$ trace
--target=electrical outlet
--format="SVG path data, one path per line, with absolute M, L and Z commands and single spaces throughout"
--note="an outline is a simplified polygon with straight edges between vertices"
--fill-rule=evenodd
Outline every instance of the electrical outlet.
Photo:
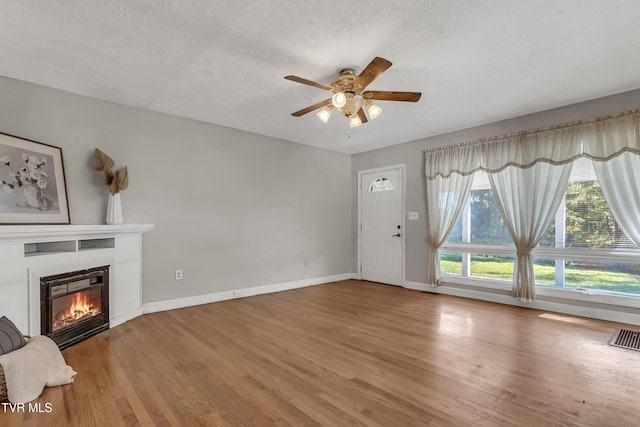
M 175 273 L 175 280 L 182 280 L 183 278 L 183 270 L 176 270 Z

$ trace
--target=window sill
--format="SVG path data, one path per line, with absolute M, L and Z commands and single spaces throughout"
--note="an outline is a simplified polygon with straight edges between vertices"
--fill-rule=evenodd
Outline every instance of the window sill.
M 605 291 L 589 290 L 582 290 L 567 288 L 559 288 L 546 285 L 536 285 L 536 294 L 539 296 L 584 302 L 594 303 L 633 308 L 640 308 L 640 295 L 636 296 L 617 294 Z M 474 277 L 467 277 L 444 274 L 441 280 L 442 284 L 447 285 L 447 284 L 464 286 L 480 289 L 508 291 L 512 291 L 512 283 L 509 281 L 505 281 Z
M 536 295 L 573 300 L 619 306 L 634 308 L 640 308 L 640 296 L 623 295 L 604 291 L 592 290 L 584 290 L 561 288 L 557 288 L 549 286 L 544 286 L 536 285 Z

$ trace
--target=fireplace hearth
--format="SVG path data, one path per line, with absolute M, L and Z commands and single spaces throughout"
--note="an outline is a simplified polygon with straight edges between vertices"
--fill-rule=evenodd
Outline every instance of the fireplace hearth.
M 88 269 L 48 276 L 40 278 L 41 312 L 41 333 L 51 338 L 61 350 L 109 328 L 109 266 L 102 266 Z

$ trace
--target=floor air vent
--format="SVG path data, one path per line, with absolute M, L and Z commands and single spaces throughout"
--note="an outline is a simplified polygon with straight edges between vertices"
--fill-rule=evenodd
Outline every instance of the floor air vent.
M 609 345 L 633 350 L 640 351 L 640 331 L 629 330 L 625 329 L 618 329 L 613 335 L 609 341 Z

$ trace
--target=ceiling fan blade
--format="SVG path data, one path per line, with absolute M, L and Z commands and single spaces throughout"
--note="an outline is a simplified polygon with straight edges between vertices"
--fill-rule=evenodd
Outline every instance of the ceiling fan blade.
M 326 106 L 331 105 L 331 98 L 324 100 L 300 110 L 293 113 L 292 112 L 292 116 L 299 117 L 310 112 L 315 110 Z
M 417 102 L 421 97 L 421 92 L 410 92 L 388 91 L 367 91 L 362 94 L 363 98 L 368 100 L 391 101 Z
M 366 116 L 362 107 L 358 110 L 357 114 L 363 124 L 367 122 L 368 121 Z
M 334 89 L 330 86 L 315 82 L 296 76 L 292 75 L 289 75 L 284 77 L 285 79 L 311 86 L 326 90 L 332 90 Z
M 357 90 L 362 90 L 374 80 L 381 74 L 389 68 L 392 64 L 391 62 L 383 58 L 375 57 L 365 68 L 353 81 L 353 88 Z

